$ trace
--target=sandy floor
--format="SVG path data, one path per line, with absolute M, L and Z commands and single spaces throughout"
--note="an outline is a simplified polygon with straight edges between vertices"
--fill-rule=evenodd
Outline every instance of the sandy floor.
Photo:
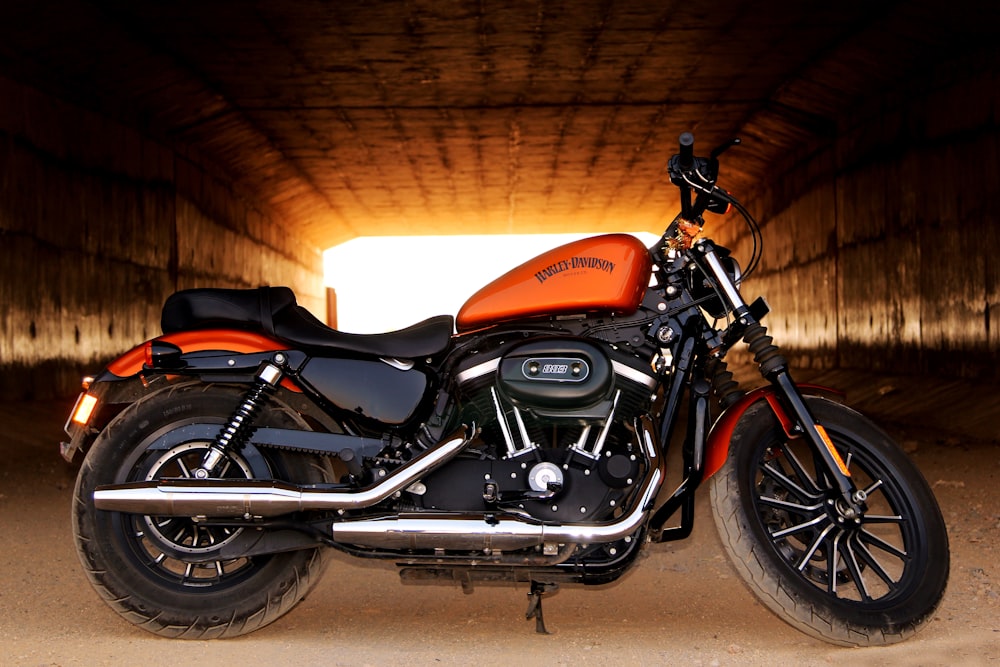
M 859 665 L 1000 665 L 1000 446 L 995 407 L 1000 397 L 974 392 L 956 398 L 948 387 L 936 387 L 969 410 L 986 402 L 993 413 L 987 420 L 944 411 L 933 424 L 920 423 L 924 412 L 912 397 L 926 398 L 927 391 L 900 397 L 902 382 L 873 385 L 839 376 L 826 379 L 857 384 L 856 402 L 880 412 L 934 487 L 949 527 L 952 551 L 950 588 L 936 617 L 915 639 L 884 649 L 842 649 L 820 643 L 795 631 L 754 601 L 724 558 L 707 505 L 707 490 L 702 494 L 694 536 L 683 542 L 651 546 L 633 571 L 615 584 L 598 588 L 565 587 L 544 604 L 551 636 L 535 635 L 533 622 L 525 621 L 526 587 L 479 587 L 469 596 L 456 587 L 402 585 L 392 565 L 357 561 L 338 555 L 315 592 L 283 619 L 247 637 L 222 641 L 174 641 L 157 638 L 121 620 L 92 592 L 78 564 L 69 528 L 69 506 L 75 470 L 59 458 L 57 448 L 68 403 L 29 403 L 2 406 L 0 413 L 8 435 L 0 444 L 0 545 L 0 665 L 187 665 L 202 664 L 465 665 L 531 662 L 551 664 L 828 665 L 847 660 Z

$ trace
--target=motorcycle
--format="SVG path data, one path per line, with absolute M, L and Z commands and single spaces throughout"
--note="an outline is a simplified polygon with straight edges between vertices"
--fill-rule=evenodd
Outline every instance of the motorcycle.
M 724 548 L 751 591 L 783 620 L 813 637 L 848 647 L 887 644 L 908 638 L 935 613 L 948 581 L 949 549 L 945 523 L 928 484 L 887 434 L 820 387 L 797 384 L 762 321 L 769 309 L 763 297 L 747 304 L 739 289 L 761 258 L 760 230 L 752 215 L 717 183 L 720 155 L 739 139 L 697 158 L 691 133 L 683 133 L 666 170 L 680 191 L 681 211 L 651 249 L 630 235 L 608 234 L 565 244 L 513 269 L 472 296 L 456 316 L 438 316 L 403 330 L 370 336 L 329 329 L 299 305 L 287 286 L 253 290 L 193 289 L 175 293 L 163 304 L 162 334 L 115 359 L 85 385 L 66 425 L 65 459 L 86 451 L 74 490 L 73 529 L 80 560 L 96 592 L 119 614 L 155 634 L 185 638 L 232 637 L 253 631 L 283 616 L 318 583 L 330 547 L 355 556 L 395 561 L 404 580 L 461 583 L 504 581 L 528 586 L 528 617 L 545 633 L 541 599 L 561 584 L 605 584 L 623 576 L 647 544 L 686 538 L 693 526 L 695 491 L 709 481 L 713 512 Z M 733 207 L 747 223 L 756 248 L 745 272 L 727 250 L 701 235 L 705 213 L 722 214 Z M 724 360 L 729 349 L 745 342 L 766 384 L 743 390 Z

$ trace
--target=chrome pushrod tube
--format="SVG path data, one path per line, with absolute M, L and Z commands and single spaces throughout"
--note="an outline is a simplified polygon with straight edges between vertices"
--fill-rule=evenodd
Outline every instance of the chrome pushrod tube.
M 100 486 L 93 492 L 96 509 L 157 516 L 252 517 L 274 517 L 298 511 L 317 510 L 358 509 L 375 505 L 407 487 L 460 452 L 470 442 L 464 426 L 446 439 L 423 453 L 370 487 L 355 491 L 313 489 L 271 480 L 174 479 Z
M 663 472 L 658 468 L 654 468 L 648 478 L 642 493 L 631 512 L 614 522 L 606 524 L 577 524 L 547 525 L 530 522 L 507 516 L 469 518 L 464 516 L 424 517 L 414 515 L 364 520 L 355 520 L 335 523 L 332 528 L 332 536 L 335 542 L 366 547 L 392 549 L 487 549 L 506 550 L 532 547 L 548 543 L 569 543 L 592 544 L 613 542 L 631 535 L 642 526 L 660 487 Z

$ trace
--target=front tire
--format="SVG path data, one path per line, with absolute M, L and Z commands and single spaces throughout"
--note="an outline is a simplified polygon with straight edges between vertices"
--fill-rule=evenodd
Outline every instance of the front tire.
M 167 477 L 186 477 L 197 467 L 219 429 L 196 424 L 223 424 L 241 399 L 242 388 L 205 385 L 184 385 L 154 394 L 128 407 L 104 429 L 87 455 L 77 479 L 72 516 L 78 554 L 93 587 L 115 611 L 134 624 L 161 636 L 194 639 L 231 637 L 249 633 L 276 620 L 299 602 L 318 581 L 324 568 L 326 550 L 321 547 L 265 555 L 236 558 L 223 555 L 219 549 L 252 542 L 257 531 L 235 527 L 206 527 L 186 518 L 143 516 L 95 509 L 93 496 L 96 486 Z M 299 483 L 327 482 L 324 460 L 302 455 L 258 449 L 249 444 L 225 463 L 220 476 L 239 479 L 282 478 Z M 261 412 L 257 425 L 302 428 L 293 412 L 271 405 Z
M 752 592 L 782 619 L 807 634 L 838 645 L 867 646 L 891 644 L 908 638 L 932 617 L 943 596 L 949 574 L 949 549 L 945 525 L 933 494 L 917 468 L 885 434 L 867 419 L 847 407 L 824 399 L 807 397 L 811 412 L 824 427 L 850 470 L 855 486 L 869 495 L 863 517 L 851 517 L 838 502 L 839 495 L 804 438 L 789 439 L 764 400 L 749 407 L 734 431 L 727 462 L 713 479 L 711 497 L 716 523 L 726 552 Z

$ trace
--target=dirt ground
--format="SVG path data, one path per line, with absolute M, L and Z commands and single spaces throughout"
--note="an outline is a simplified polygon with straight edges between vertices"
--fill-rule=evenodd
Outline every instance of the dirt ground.
M 336 553 L 322 582 L 306 600 L 279 621 L 251 635 L 233 640 L 189 641 L 160 639 L 120 619 L 92 591 L 79 566 L 70 532 L 69 505 L 76 468 L 63 462 L 56 450 L 69 402 L 34 402 L 1 406 L 0 415 L 7 435 L 0 443 L 0 665 L 301 665 L 450 665 L 540 663 L 555 665 L 830 665 L 846 660 L 862 665 L 1000 665 L 1000 459 L 1000 395 L 995 388 L 901 378 L 873 380 L 835 373 L 815 379 L 848 389 L 848 402 L 876 415 L 918 463 L 939 498 L 949 530 L 952 554 L 950 587 L 934 620 L 914 639 L 889 648 L 845 649 L 824 644 L 797 632 L 754 601 L 724 557 L 709 511 L 706 489 L 701 493 L 694 536 L 683 542 L 650 546 L 636 567 L 616 584 L 594 588 L 566 586 L 544 602 L 550 637 L 534 633 L 534 622 L 525 621 L 527 587 L 479 587 L 469 596 L 454 586 L 402 585 L 392 565 L 353 560 Z

